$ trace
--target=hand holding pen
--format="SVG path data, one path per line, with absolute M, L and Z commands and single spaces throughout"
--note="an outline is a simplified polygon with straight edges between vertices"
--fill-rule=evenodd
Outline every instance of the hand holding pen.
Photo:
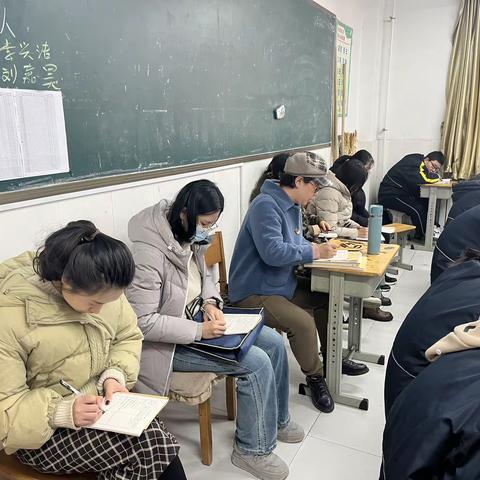
M 204 313 L 204 321 L 202 329 L 202 338 L 209 339 L 213 338 L 217 338 L 223 335 L 226 329 L 226 324 L 224 316 L 222 311 L 215 306 L 210 304 L 206 304 L 203 309 Z
M 76 396 L 73 406 L 73 421 L 76 427 L 81 427 L 88 426 L 96 422 L 101 417 L 104 412 L 104 397 L 93 395 L 84 395 L 77 389 L 63 380 L 60 380 L 60 384 Z

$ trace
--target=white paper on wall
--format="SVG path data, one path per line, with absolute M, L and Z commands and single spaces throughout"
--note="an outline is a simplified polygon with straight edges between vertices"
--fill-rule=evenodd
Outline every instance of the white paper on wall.
M 53 91 L 41 91 L 0 88 L 0 146 L 0 180 L 4 180 L 67 172 L 69 171 L 69 165 L 62 97 L 61 92 Z

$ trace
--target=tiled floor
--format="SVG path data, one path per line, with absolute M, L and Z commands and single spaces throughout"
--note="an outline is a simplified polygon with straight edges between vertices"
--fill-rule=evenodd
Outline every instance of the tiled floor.
M 349 480 L 353 478 L 361 480 L 378 480 L 381 451 L 381 442 L 384 419 L 383 404 L 383 385 L 385 366 L 369 365 L 371 371 L 362 377 L 342 377 L 343 392 L 368 397 L 370 406 L 367 412 L 340 405 L 330 414 L 323 414 L 314 409 L 308 398 L 297 395 L 298 383 L 304 380 L 287 344 L 290 361 L 290 407 L 292 418 L 303 426 L 307 434 L 302 443 L 293 445 L 279 443 L 276 451 L 290 466 L 289 480 Z M 168 427 L 177 437 L 182 446 L 181 457 L 190 480 L 236 480 L 254 478 L 230 464 L 230 457 L 235 422 L 229 422 L 226 418 L 223 384 L 217 386 L 212 399 L 214 456 L 213 464 L 209 467 L 202 465 L 199 456 L 199 440 L 197 416 L 197 409 L 173 402 L 166 409 L 164 419 Z M 388 324 L 365 320 L 362 325 L 362 350 L 388 355 L 397 330 L 410 309 L 429 286 L 429 277 L 431 253 L 419 251 L 405 250 L 404 258 L 415 266 L 412 272 L 400 270 L 397 283 L 391 290 L 392 307 L 388 308 L 394 315 L 394 320 Z

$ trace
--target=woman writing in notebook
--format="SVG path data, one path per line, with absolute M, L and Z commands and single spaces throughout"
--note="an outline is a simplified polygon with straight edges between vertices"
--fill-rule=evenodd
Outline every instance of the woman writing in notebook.
M 98 478 L 136 479 L 186 479 L 178 455 L 179 448 L 173 436 L 155 419 L 140 437 L 136 437 L 86 428 L 98 420 L 116 392 L 125 392 L 134 385 L 139 369 L 142 335 L 136 323 L 136 317 L 122 292 L 132 281 L 135 268 L 131 253 L 123 243 L 98 231 L 90 221 L 75 221 L 50 235 L 38 253 L 28 252 L 0 264 L 0 411 L 0 439 L 7 454 L 15 453 L 21 462 L 43 472 L 56 474 L 98 472 Z M 78 389 L 77 395 L 71 395 L 71 384 Z
M 127 296 L 139 318 L 139 324 L 145 336 L 142 366 L 137 387 L 140 391 L 155 392 L 163 395 L 168 394 L 172 371 L 211 372 L 237 377 L 238 412 L 232 463 L 261 479 L 284 479 L 288 474 L 288 466 L 273 453 L 277 440 L 288 442 L 300 442 L 304 436 L 302 428 L 290 420 L 288 408 L 288 365 L 286 352 L 281 336 L 268 327 L 263 327 L 254 344 L 240 363 L 230 363 L 190 349 L 185 346 L 203 338 L 207 339 L 222 336 L 226 328 L 222 310 L 222 300 L 205 266 L 204 253 L 208 245 L 209 232 L 213 230 L 224 208 L 224 198 L 217 186 L 208 180 L 198 180 L 185 185 L 172 202 L 165 200 L 140 212 L 130 220 L 128 230 L 136 266 L 135 279 L 127 291 Z M 189 319 L 200 307 L 203 311 L 203 324 Z

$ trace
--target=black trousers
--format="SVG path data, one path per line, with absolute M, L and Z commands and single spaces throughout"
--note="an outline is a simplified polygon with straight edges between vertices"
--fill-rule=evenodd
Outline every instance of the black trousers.
M 180 458 L 177 456 L 169 465 L 165 471 L 160 475 L 160 480 L 187 480 L 187 478 L 182 465 Z
M 418 198 L 406 195 L 402 196 L 387 196 L 383 195 L 379 201 L 384 207 L 402 212 L 410 216 L 413 224 L 416 227 L 415 238 L 423 238 L 425 237 L 428 206 L 428 199 Z

